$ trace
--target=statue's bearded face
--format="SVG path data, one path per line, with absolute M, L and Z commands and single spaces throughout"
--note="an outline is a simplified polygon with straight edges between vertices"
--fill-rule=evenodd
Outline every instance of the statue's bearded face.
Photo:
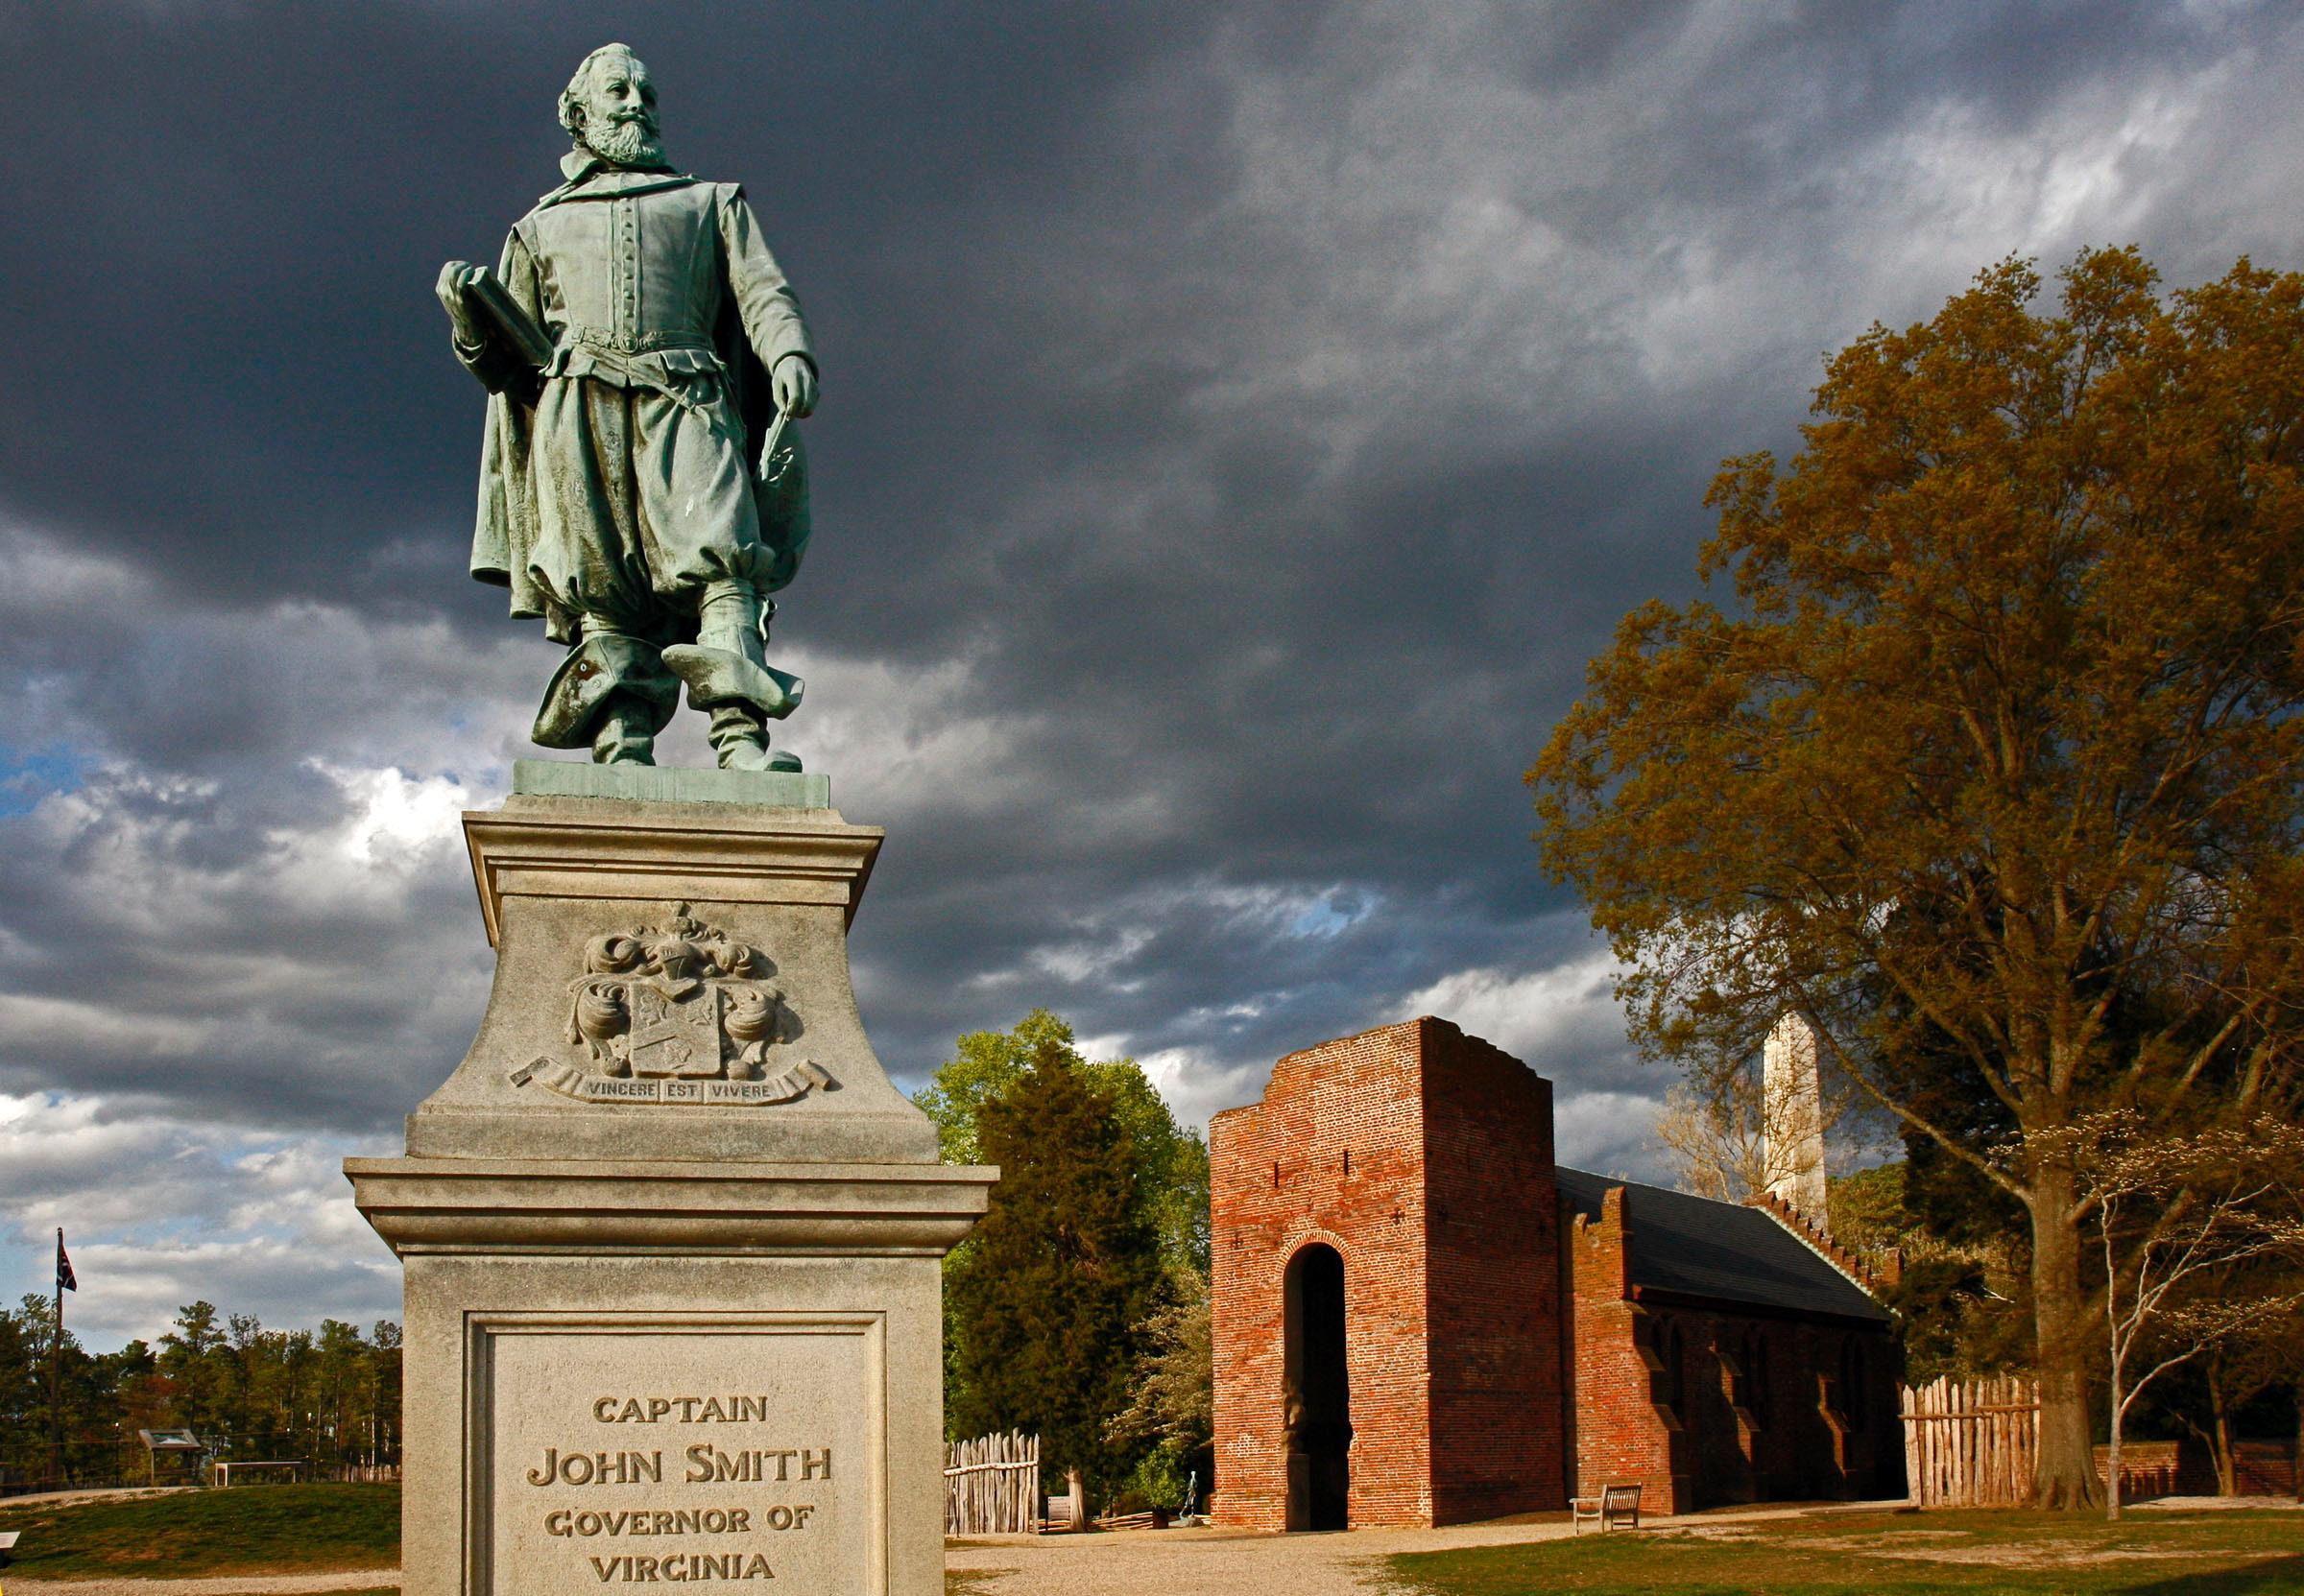
M 587 78 L 579 135 L 587 148 L 609 161 L 628 165 L 662 159 L 655 89 L 641 61 L 628 54 L 611 53 L 594 59 Z

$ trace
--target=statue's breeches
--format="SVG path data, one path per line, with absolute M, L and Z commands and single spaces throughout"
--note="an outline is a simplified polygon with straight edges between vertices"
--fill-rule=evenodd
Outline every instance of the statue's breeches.
M 535 412 L 534 452 L 538 480 L 538 537 L 529 559 L 537 582 L 567 610 L 602 616 L 661 643 L 693 637 L 699 602 L 706 584 L 734 580 L 761 589 L 771 562 L 761 544 L 739 420 L 713 379 L 698 374 L 681 398 L 645 387 L 624 388 L 593 378 L 556 378 L 546 382 Z

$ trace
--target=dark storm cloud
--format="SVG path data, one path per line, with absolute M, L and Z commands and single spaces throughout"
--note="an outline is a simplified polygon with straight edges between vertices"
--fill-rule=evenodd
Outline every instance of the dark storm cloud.
M 500 795 L 554 651 L 462 574 L 482 409 L 428 289 L 444 258 L 492 259 L 507 225 L 557 178 L 553 97 L 587 49 L 623 36 L 652 66 L 676 163 L 748 184 L 824 352 L 815 546 L 778 625 L 812 692 L 791 733 L 852 817 L 892 830 L 856 938 L 860 995 L 883 1057 L 914 1082 L 967 1030 L 1048 1003 L 1100 1042 L 1144 1055 L 1191 1116 L 1253 1093 L 1278 1053 L 1426 1006 L 1457 1015 L 1560 1079 L 1565 1152 L 1636 1169 L 1661 1077 L 1629 1061 L 1580 911 L 1535 874 L 1522 771 L 1626 607 L 1691 590 L 1703 488 L 1721 455 L 1790 442 L 1823 349 L 1929 312 L 1991 259 L 2137 239 L 2177 282 L 2300 254 L 2304 31 L 2285 5 L 1780 3 L 739 6 L 152 4 L 0 11 L 15 77 L 1 155 L 13 224 L 0 228 L 0 672 L 18 709 L 0 742 L 0 1095 L 9 1148 L 128 1145 L 225 1170 L 236 1215 L 338 1193 L 306 1136 L 376 1145 L 468 1042 L 488 975 L 453 812 Z M 21 1224 L 94 1199 L 84 1158 L 21 1160 L 0 1202 Z M 294 1235 L 241 1226 L 201 1268 L 272 1271 Z

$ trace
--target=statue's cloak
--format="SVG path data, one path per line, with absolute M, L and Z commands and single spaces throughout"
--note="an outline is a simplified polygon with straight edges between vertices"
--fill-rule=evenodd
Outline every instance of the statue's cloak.
M 470 563 L 474 579 L 510 588 L 510 611 L 516 618 L 543 618 L 548 635 L 564 643 L 576 642 L 579 617 L 559 605 L 539 579 L 529 557 L 540 537 L 535 407 L 544 379 L 562 376 L 571 362 L 565 327 L 553 324 L 541 306 L 522 233 L 526 218 L 508 237 L 498 274 L 511 300 L 537 322 L 555 347 L 550 366 L 540 370 L 506 339 L 492 336 L 482 350 L 458 349 L 459 356 L 490 390 Z M 746 332 L 733 287 L 721 292 L 709 350 L 672 348 L 649 358 L 677 373 L 715 369 L 742 422 L 761 543 L 770 555 L 764 593 L 790 584 L 810 537 L 806 460 L 797 428 L 787 425 L 778 439 L 773 462 L 759 457 L 777 417 L 768 372 Z M 621 193 L 694 184 L 694 179 L 673 173 L 619 173 Z M 571 164 L 569 182 L 539 202 L 538 212 L 568 197 L 597 173 L 597 164 Z M 659 645 L 693 639 L 696 617 L 667 614 Z M 778 353 L 808 351 L 795 314 L 795 337 Z M 727 199 L 741 206 L 740 192 L 725 184 Z M 763 248 L 756 255 L 776 272 Z

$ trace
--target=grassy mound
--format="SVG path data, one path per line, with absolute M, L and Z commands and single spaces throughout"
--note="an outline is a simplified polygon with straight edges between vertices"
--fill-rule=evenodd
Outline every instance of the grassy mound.
M 1436 1596 L 1522 1596 L 1525 1592 L 1665 1593 L 1668 1596 L 1793 1596 L 1813 1592 L 1889 1596 L 1940 1591 L 2217 1596 L 2304 1590 L 2304 1513 L 2225 1511 L 2193 1513 L 2155 1511 L 2132 1514 L 2115 1525 L 2094 1516 L 2009 1512 L 1979 1512 L 1825 1517 L 1618 1532 L 1532 1544 L 1395 1556 L 1391 1567 L 1404 1588 Z
M 400 1489 L 397 1485 L 304 1484 L 241 1487 L 86 1503 L 39 1504 L 12 1508 L 0 1503 L 0 1529 L 23 1532 L 8 1572 L 28 1579 L 154 1578 L 396 1568 L 399 1558 Z

